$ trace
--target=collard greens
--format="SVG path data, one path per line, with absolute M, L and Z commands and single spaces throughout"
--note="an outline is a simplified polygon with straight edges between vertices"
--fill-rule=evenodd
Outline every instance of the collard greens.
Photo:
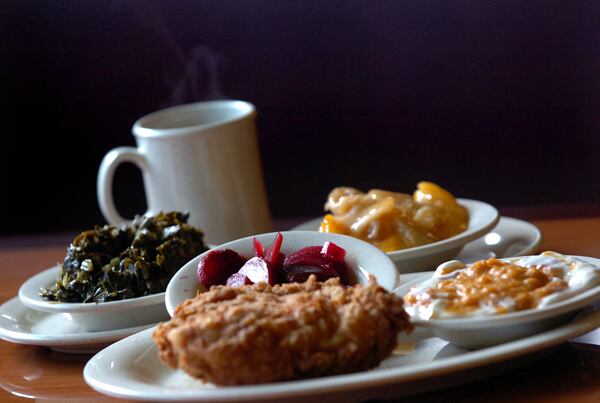
M 98 226 L 91 230 L 82 232 L 71 243 L 60 272 L 60 277 L 52 287 L 41 291 L 40 295 L 50 300 L 65 302 L 104 302 L 148 295 L 165 291 L 167 284 L 176 271 L 192 258 L 208 249 L 203 240 L 203 232 L 187 224 L 189 214 L 179 212 L 161 213 L 154 216 L 138 216 L 131 224 Z

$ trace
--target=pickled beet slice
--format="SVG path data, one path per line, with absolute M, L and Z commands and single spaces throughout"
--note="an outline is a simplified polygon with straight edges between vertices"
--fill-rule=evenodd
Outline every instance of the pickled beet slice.
M 300 249 L 293 253 L 288 256 L 284 262 L 284 266 L 288 266 L 303 265 L 304 260 L 308 258 L 313 258 L 322 259 L 323 255 L 320 253 L 322 248 L 321 246 L 309 246 Z
M 256 238 L 253 238 L 253 242 L 255 251 L 255 256 L 263 258 L 265 256 L 265 252 L 264 247 L 260 241 Z
M 302 257 L 302 259 L 293 259 L 287 258 L 284 264 L 284 269 L 300 266 L 305 266 L 322 268 L 326 270 L 331 267 L 332 268 L 337 263 L 327 258 L 322 255 L 318 255 L 310 256 L 306 256 Z M 292 255 L 289 256 L 292 257 Z
M 244 285 L 248 285 L 252 284 L 252 281 L 245 275 L 238 272 L 233 274 L 227 279 L 226 285 L 232 287 L 238 288 Z
M 336 245 L 331 243 L 327 248 L 330 254 L 325 254 L 320 252 L 327 246 L 311 246 L 303 248 L 289 255 L 284 263 L 284 267 L 297 266 L 314 266 L 329 265 L 335 263 L 345 266 L 345 262 L 342 256 L 345 256 L 345 250 L 344 250 Z M 334 249 L 339 247 L 339 250 Z
M 344 263 L 344 259 L 347 252 L 342 248 L 334 243 L 329 241 L 326 241 L 321 249 L 320 253 L 333 260 L 337 262 Z
M 248 260 L 231 249 L 224 249 L 211 251 L 202 258 L 198 266 L 198 279 L 205 287 L 209 288 L 213 285 L 227 284 L 232 287 L 240 287 L 244 285 L 262 282 L 272 285 L 276 284 L 281 280 L 285 282 L 305 282 L 310 275 L 315 275 L 318 281 L 325 281 L 330 278 L 339 277 L 342 284 L 348 285 L 348 269 L 345 262 L 346 250 L 331 242 L 325 242 L 323 246 L 309 246 L 292 253 L 287 259 L 281 251 L 283 240 L 282 234 L 278 233 L 273 242 L 266 251 L 259 239 L 253 238 L 255 257 Z
M 207 288 L 209 288 L 214 285 L 224 285 L 229 277 L 240 269 L 246 263 L 246 258 L 242 257 L 236 252 L 230 249 L 221 249 L 219 250 L 212 250 L 202 257 L 198 265 L 197 273 L 199 281 Z
M 340 280 L 341 284 L 346 285 L 350 285 L 349 275 L 348 272 L 348 268 L 345 262 L 336 262 L 334 266 L 334 267 L 340 278 Z
M 272 265 L 271 265 L 276 272 L 279 273 L 283 270 L 283 266 L 285 261 L 286 255 L 280 252 L 275 260 Z
M 349 285 L 349 280 L 347 266 L 344 260 L 345 254 L 345 250 L 330 242 L 322 246 L 311 246 L 303 248 L 293 253 L 285 260 L 283 270 L 285 279 L 298 278 L 302 278 L 305 276 L 295 275 L 293 269 L 297 267 L 310 267 L 322 270 L 321 277 L 326 278 L 335 277 L 339 276 L 342 284 Z M 311 274 L 317 275 L 317 279 L 320 280 L 318 273 L 316 272 Z M 304 268 L 302 272 L 307 272 Z M 337 273 L 332 276 L 332 272 Z
M 317 281 L 325 281 L 330 278 L 338 277 L 339 276 L 337 271 L 331 267 L 298 266 L 286 268 L 284 272 L 284 278 L 285 282 L 297 282 L 301 283 L 306 281 L 311 274 L 315 274 Z
M 326 258 L 320 258 L 307 257 L 302 260 L 302 263 L 297 263 L 293 265 L 284 265 L 283 270 L 284 278 L 289 279 L 290 277 L 290 273 L 295 273 L 295 269 L 300 267 L 304 268 L 303 271 L 307 271 L 307 268 L 312 268 L 315 270 L 313 274 L 317 275 L 317 280 L 322 281 L 321 278 L 340 277 L 340 282 L 345 285 L 349 285 L 347 267 L 345 263 L 336 262 Z M 317 274 L 322 271 L 322 275 Z M 308 278 L 307 274 L 306 278 Z
M 281 273 L 285 259 L 285 254 L 280 252 L 283 241 L 283 235 L 278 232 L 273 242 L 270 246 L 265 252 L 265 260 L 277 273 Z
M 281 233 L 277 233 L 274 241 L 265 253 L 265 261 L 272 265 L 278 261 L 279 254 L 283 240 L 283 237 Z
M 240 269 L 237 273 L 247 277 L 252 283 L 265 282 L 271 285 L 277 284 L 278 277 L 276 271 L 272 268 L 270 264 L 262 258 L 258 257 L 254 257 L 245 262 L 245 263 Z

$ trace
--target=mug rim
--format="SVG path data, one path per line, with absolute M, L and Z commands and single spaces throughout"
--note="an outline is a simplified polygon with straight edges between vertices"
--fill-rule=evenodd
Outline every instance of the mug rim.
M 255 106 L 247 101 L 230 99 L 224 100 L 203 101 L 173 106 L 162 109 L 143 116 L 136 121 L 131 129 L 135 137 L 150 138 L 157 138 L 196 132 L 199 130 L 205 130 L 230 124 L 252 117 L 256 116 L 256 110 Z M 170 128 L 156 128 L 145 126 L 149 121 L 161 115 L 165 115 L 178 111 L 185 111 L 189 110 L 210 108 L 216 106 L 226 107 L 241 111 L 240 115 L 233 118 L 202 124 Z

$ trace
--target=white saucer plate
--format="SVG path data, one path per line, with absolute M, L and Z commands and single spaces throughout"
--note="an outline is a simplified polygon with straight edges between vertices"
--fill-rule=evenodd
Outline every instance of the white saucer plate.
M 67 319 L 61 314 L 43 312 L 27 308 L 15 297 L 0 306 L 0 338 L 15 343 L 31 345 L 45 346 L 59 352 L 76 353 L 95 353 L 110 344 L 150 327 L 154 326 L 154 324 L 104 331 L 91 332 Z
M 487 234 L 480 238 L 467 244 L 456 258 L 466 263 L 471 263 L 475 261 L 494 257 L 499 258 L 530 255 L 535 253 L 542 241 L 542 235 L 538 228 L 529 222 L 509 217 L 501 217 L 496 227 Z
M 310 398 L 326 401 L 357 401 L 373 399 L 387 399 L 423 393 L 488 377 L 529 363 L 547 354 L 549 347 L 556 346 L 572 338 L 589 332 L 600 326 L 600 310 L 588 309 L 578 316 L 574 321 L 546 332 L 492 347 L 471 351 L 458 348 L 439 338 L 427 336 L 400 346 L 404 349 L 386 359 L 377 369 L 358 373 L 279 383 L 226 387 L 218 387 L 195 380 L 181 371 L 171 369 L 161 363 L 151 337 L 153 329 L 146 330 L 111 345 L 93 357 L 84 368 L 84 379 L 95 390 L 114 397 L 130 399 L 157 401 L 210 401 L 214 402 L 251 401 L 305 401 Z M 415 281 L 423 273 L 401 275 L 401 283 Z
M 448 239 L 419 247 L 387 253 L 398 268 L 400 273 L 410 273 L 433 270 L 442 262 L 455 258 L 468 263 L 485 258 L 494 257 L 520 256 L 533 253 L 540 244 L 542 239 L 540 231 L 533 225 L 524 221 L 508 217 L 500 217 L 498 221 L 493 219 L 493 213 L 484 208 L 484 217 L 469 224 L 477 230 L 457 235 Z M 292 228 L 292 230 L 317 230 L 322 218 L 316 218 Z M 476 204 L 470 207 L 470 211 L 477 211 L 480 207 Z M 460 198 L 461 204 L 468 205 L 471 201 Z M 482 225 L 485 221 L 489 225 Z

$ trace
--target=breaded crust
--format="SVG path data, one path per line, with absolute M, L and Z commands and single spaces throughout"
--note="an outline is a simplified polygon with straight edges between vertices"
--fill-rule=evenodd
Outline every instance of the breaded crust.
M 153 335 L 162 361 L 174 368 L 180 368 L 192 376 L 219 385 L 254 384 L 353 372 L 375 367 L 395 349 L 398 332 L 412 329 L 401 299 L 383 289 L 373 281 L 367 286 L 343 287 L 336 278 L 320 284 L 312 275 L 307 282 L 270 286 L 264 283 L 238 288 L 216 286 L 192 299 L 186 301 L 178 307 L 171 321 L 159 324 Z

